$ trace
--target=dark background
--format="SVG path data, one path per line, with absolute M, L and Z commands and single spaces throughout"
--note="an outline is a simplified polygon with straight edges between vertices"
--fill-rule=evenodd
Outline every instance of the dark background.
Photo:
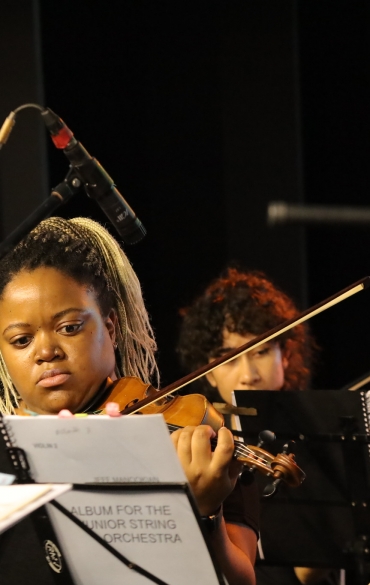
M 140 278 L 159 344 L 159 361 L 164 383 L 174 381 L 180 374 L 174 349 L 179 325 L 178 309 L 189 303 L 229 262 L 264 271 L 303 308 L 313 305 L 369 273 L 370 228 L 338 228 L 268 227 L 266 221 L 267 202 L 279 200 L 323 204 L 367 205 L 370 180 L 369 47 L 370 9 L 367 0 L 204 0 L 181 2 L 177 0 L 62 0 L 3 0 L 0 41 L 0 119 L 20 104 L 33 100 L 49 107 L 62 117 L 87 149 L 102 163 L 149 232 L 143 242 L 125 249 Z M 0 156 L 0 218 L 2 239 L 23 220 L 66 175 L 68 164 L 62 153 L 54 150 L 36 110 L 28 110 L 18 115 L 16 128 Z M 365 291 L 311 321 L 311 328 L 321 349 L 313 383 L 316 388 L 338 388 L 370 370 L 370 295 Z M 59 212 L 65 216 L 86 215 L 106 222 L 99 209 L 85 195 L 79 195 Z

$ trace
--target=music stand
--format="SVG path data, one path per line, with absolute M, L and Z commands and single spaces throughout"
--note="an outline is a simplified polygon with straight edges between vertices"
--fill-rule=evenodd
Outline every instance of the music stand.
M 281 486 L 274 497 L 264 502 L 262 508 L 262 545 L 265 564 L 279 565 L 344 568 L 353 575 L 351 584 L 367 585 L 369 566 L 370 504 L 369 424 L 366 393 L 341 391 L 278 392 L 266 391 L 234 391 L 236 407 L 252 409 L 249 416 L 239 415 L 241 433 L 247 442 L 255 443 L 259 432 L 264 429 L 273 430 L 277 436 L 277 443 L 265 447 L 276 454 L 287 441 L 295 441 L 294 450 L 298 464 L 305 471 L 307 478 L 297 490 Z

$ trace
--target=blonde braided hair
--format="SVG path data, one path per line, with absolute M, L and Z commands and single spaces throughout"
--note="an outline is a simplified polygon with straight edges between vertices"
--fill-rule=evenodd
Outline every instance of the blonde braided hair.
M 118 375 L 137 376 L 146 383 L 150 383 L 152 376 L 159 384 L 159 374 L 155 359 L 156 345 L 153 332 L 144 303 L 139 281 L 128 259 L 117 242 L 104 227 L 92 220 L 85 218 L 74 218 L 68 221 L 56 216 L 43 221 L 5 258 L 0 269 L 0 296 L 6 285 L 21 270 L 33 270 L 40 266 L 50 266 L 70 274 L 66 259 L 66 253 L 81 266 L 80 255 L 86 256 L 82 266 L 86 266 L 95 279 L 105 282 L 105 295 L 109 295 L 117 314 L 117 351 L 119 358 L 117 365 Z M 4 361 L 0 353 L 0 378 L 3 388 L 3 396 L 0 402 L 0 411 L 4 413 L 14 413 L 14 405 L 18 405 L 18 394 L 12 382 Z M 56 259 L 56 252 L 48 254 L 46 243 L 52 243 L 59 254 Z

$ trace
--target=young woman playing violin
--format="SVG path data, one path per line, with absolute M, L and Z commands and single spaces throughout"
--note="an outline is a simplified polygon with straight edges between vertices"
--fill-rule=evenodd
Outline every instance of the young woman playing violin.
M 2 261 L 0 269 L 0 376 L 3 388 L 1 412 L 24 414 L 57 414 L 66 408 L 73 413 L 90 411 L 97 398 L 115 380 L 123 376 L 137 376 L 146 383 L 158 374 L 154 357 L 155 343 L 137 278 L 120 247 L 104 228 L 90 220 L 79 218 L 68 220 L 52 218 L 42 222 Z M 256 547 L 256 521 L 251 520 L 251 527 L 225 524 L 222 514 L 222 503 L 233 490 L 241 467 L 233 458 L 233 438 L 226 428 L 219 429 L 215 451 L 211 450 L 210 441 L 216 434 L 209 426 L 185 427 L 172 434 L 173 441 L 195 497 L 201 515 L 209 518 L 213 529 L 210 538 L 221 567 L 230 585 L 251 585 L 255 582 L 253 564 Z
M 292 301 L 262 274 L 253 272 L 241 272 L 230 267 L 224 275 L 213 281 L 185 312 L 178 347 L 178 351 L 184 368 L 191 371 L 223 354 L 248 342 L 258 335 L 289 319 L 296 317 L 298 312 Z M 231 404 L 233 390 L 306 390 L 310 373 L 309 367 L 313 344 L 305 326 L 301 324 L 273 340 L 219 367 L 200 380 L 201 389 L 211 401 Z M 298 585 L 303 584 L 334 585 L 338 578 L 329 571 L 305 568 L 273 567 L 256 566 L 257 585 Z M 262 549 L 264 540 L 273 529 L 267 516 L 262 515 Z M 231 414 L 228 423 L 232 429 L 233 419 Z

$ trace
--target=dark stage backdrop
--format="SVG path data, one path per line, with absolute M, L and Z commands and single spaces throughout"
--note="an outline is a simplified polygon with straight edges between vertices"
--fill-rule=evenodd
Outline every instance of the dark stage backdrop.
M 290 227 L 269 229 L 266 224 L 266 203 L 279 199 L 294 202 L 366 205 L 368 200 L 369 116 L 369 9 L 366 1 L 292 0 L 209 0 L 194 2 L 139 0 L 110 1 L 66 0 L 59 3 L 39 0 L 41 19 L 41 57 L 44 81 L 45 104 L 62 117 L 89 151 L 103 164 L 146 227 L 149 235 L 139 244 L 126 250 L 141 281 L 160 349 L 159 360 L 164 382 L 170 382 L 180 374 L 175 355 L 179 308 L 189 303 L 196 294 L 231 261 L 248 268 L 265 270 L 304 309 L 368 273 L 369 230 L 337 230 Z M 337 388 L 370 369 L 369 293 L 363 293 L 311 321 L 311 327 L 322 350 L 314 383 L 316 387 Z M 101 213 L 88 198 L 80 194 L 62 210 L 65 216 L 83 214 L 105 221 Z M 50 186 L 60 183 L 67 171 L 66 159 L 49 147 Z M 19 0 L 11 3 L 20 22 L 29 22 Z M 17 103 L 9 105 L 0 99 L 2 117 L 23 98 L 17 94 Z M 2 189 L 3 201 L 10 191 Z
M 0 240 L 10 234 L 43 200 L 48 195 L 47 174 L 46 143 L 45 133 L 34 111 L 30 109 L 20 113 L 19 120 L 7 145 L 1 152 L 0 161 Z M 2 0 L 1 5 L 0 34 L 0 77 L 1 81 L 0 102 L 0 113 L 1 123 L 9 113 L 22 103 L 34 102 L 39 103 L 43 101 L 43 89 L 39 6 L 37 0 Z
M 300 62 L 305 194 L 306 203 L 329 205 L 370 205 L 370 77 L 368 67 L 370 60 L 370 4 L 366 1 L 302 1 L 299 5 Z M 359 294 L 312 321 L 312 327 L 322 349 L 316 387 L 336 388 L 370 370 L 370 290 Z M 307 277 L 309 296 L 311 303 L 370 273 L 369 251 L 370 247 L 370 226 L 364 227 L 307 229 Z

